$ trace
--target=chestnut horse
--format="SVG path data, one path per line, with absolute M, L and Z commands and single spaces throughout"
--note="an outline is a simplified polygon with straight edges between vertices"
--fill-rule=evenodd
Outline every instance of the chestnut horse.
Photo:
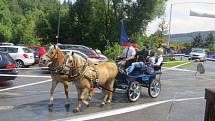
M 51 71 L 52 85 L 50 90 L 49 105 L 47 106 L 52 107 L 53 105 L 53 97 L 54 91 L 56 87 L 59 82 L 63 84 L 64 85 L 64 89 L 66 97 L 66 101 L 65 106 L 69 106 L 70 104 L 68 93 L 69 78 L 69 69 L 65 67 L 65 62 L 66 58 L 62 51 L 55 45 L 51 45 L 49 50 L 47 54 L 47 55 L 52 63 L 52 66 L 50 68 Z
M 76 108 L 77 109 L 72 110 L 75 112 L 79 112 L 82 104 L 83 103 L 88 106 L 90 106 L 89 105 L 88 101 L 84 98 L 84 94 L 85 90 L 88 90 L 89 92 L 88 98 L 92 97 L 94 88 L 98 87 L 102 87 L 104 89 L 105 93 L 105 95 L 101 105 L 103 106 L 104 105 L 107 103 L 111 103 L 112 99 L 112 97 L 113 85 L 118 72 L 117 66 L 115 63 L 106 61 L 107 62 L 102 62 L 97 65 L 92 65 L 94 64 L 89 65 L 88 63 L 83 63 L 83 58 L 74 53 L 71 53 L 65 61 L 66 61 L 66 66 L 69 67 L 70 67 L 71 71 L 70 76 L 76 87 L 78 95 L 78 104 Z

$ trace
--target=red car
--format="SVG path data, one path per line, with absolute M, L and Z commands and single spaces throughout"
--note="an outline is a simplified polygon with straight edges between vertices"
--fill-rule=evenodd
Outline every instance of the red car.
M 38 64 L 39 62 L 39 58 L 47 51 L 45 50 L 49 47 L 41 46 L 28 46 L 28 48 L 32 49 L 34 54 L 35 62 L 35 64 Z
M 30 48 L 34 50 L 39 57 L 41 57 L 46 51 L 47 47 L 45 46 L 28 46 L 28 48 Z
M 91 58 L 95 58 L 101 60 L 107 60 L 107 57 L 106 57 L 100 53 L 98 53 L 94 50 L 93 49 L 86 46 L 80 45 L 65 44 L 58 44 L 58 47 L 62 50 L 66 50 L 64 49 L 71 50 L 76 50 L 81 52 L 85 54 L 89 57 Z

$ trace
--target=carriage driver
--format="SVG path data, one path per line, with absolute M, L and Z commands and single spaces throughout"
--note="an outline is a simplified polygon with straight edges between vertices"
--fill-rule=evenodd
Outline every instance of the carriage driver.
M 127 46 L 123 51 L 122 57 L 125 58 L 126 63 L 125 64 L 125 68 L 126 68 L 131 65 L 131 64 L 135 58 L 136 52 L 135 48 L 132 46 L 133 41 L 130 39 L 128 41 L 128 45 Z

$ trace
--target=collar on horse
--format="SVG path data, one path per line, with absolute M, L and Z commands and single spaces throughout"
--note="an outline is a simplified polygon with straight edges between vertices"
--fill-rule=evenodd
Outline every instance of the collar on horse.
M 57 62 L 57 59 L 55 58 L 54 57 L 58 55 L 58 51 L 54 54 L 55 55 L 51 57 L 47 55 L 50 59 L 51 59 L 52 63 L 50 67 L 50 68 L 51 73 L 55 74 L 53 73 L 65 74 L 63 71 L 65 64 L 65 57 L 63 61 L 64 62 L 62 62 L 58 65 L 53 64 Z
M 84 66 L 82 66 L 79 72 L 72 76 L 70 76 L 70 80 L 73 81 L 75 81 L 80 80 L 84 78 L 88 80 L 92 88 L 93 86 L 93 88 L 97 87 L 99 81 L 98 78 L 99 74 L 96 68 L 92 66 L 87 65 L 89 64 L 84 64 Z M 90 75 L 89 76 L 85 75 L 85 74 L 88 70 L 90 73 Z M 72 75 L 72 71 L 69 75 Z
M 87 70 L 87 64 L 84 64 L 84 66 L 82 66 L 79 72 L 73 75 L 72 74 L 72 68 L 70 68 L 70 73 L 69 71 L 70 79 L 71 81 L 75 81 L 79 80 L 83 78 Z

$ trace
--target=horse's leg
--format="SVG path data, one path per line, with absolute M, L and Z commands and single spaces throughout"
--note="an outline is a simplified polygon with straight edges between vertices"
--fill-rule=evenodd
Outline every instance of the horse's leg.
M 115 80 L 114 79 L 110 81 L 110 84 L 109 82 L 107 86 L 109 90 L 112 90 L 107 92 L 109 93 L 108 94 L 107 103 L 111 103 L 112 101 L 112 96 L 113 92 L 110 92 L 113 91 L 113 85 Z
M 83 95 L 84 89 L 79 89 L 77 86 L 76 89 L 77 87 L 78 97 L 78 104 L 76 108 L 76 109 L 73 110 L 74 113 L 79 112 L 83 102 L 82 99 L 83 101 Z
M 70 104 L 68 93 L 68 88 L 69 82 L 68 81 L 64 81 L 63 83 L 64 85 L 64 89 L 66 97 L 66 101 L 65 105 L 67 108 Z
M 103 103 L 102 101 L 101 106 L 104 106 L 106 103 L 107 97 L 108 99 L 108 94 L 106 90 L 104 90 L 105 96 L 104 94 Z
M 93 90 L 95 89 L 91 88 L 91 85 L 89 84 L 87 84 L 86 87 L 88 90 L 88 100 L 91 101 L 93 94 Z
M 56 80 L 52 79 L 52 86 L 50 90 L 50 94 L 48 107 L 52 107 L 53 105 L 53 97 L 54 91 L 58 83 Z

